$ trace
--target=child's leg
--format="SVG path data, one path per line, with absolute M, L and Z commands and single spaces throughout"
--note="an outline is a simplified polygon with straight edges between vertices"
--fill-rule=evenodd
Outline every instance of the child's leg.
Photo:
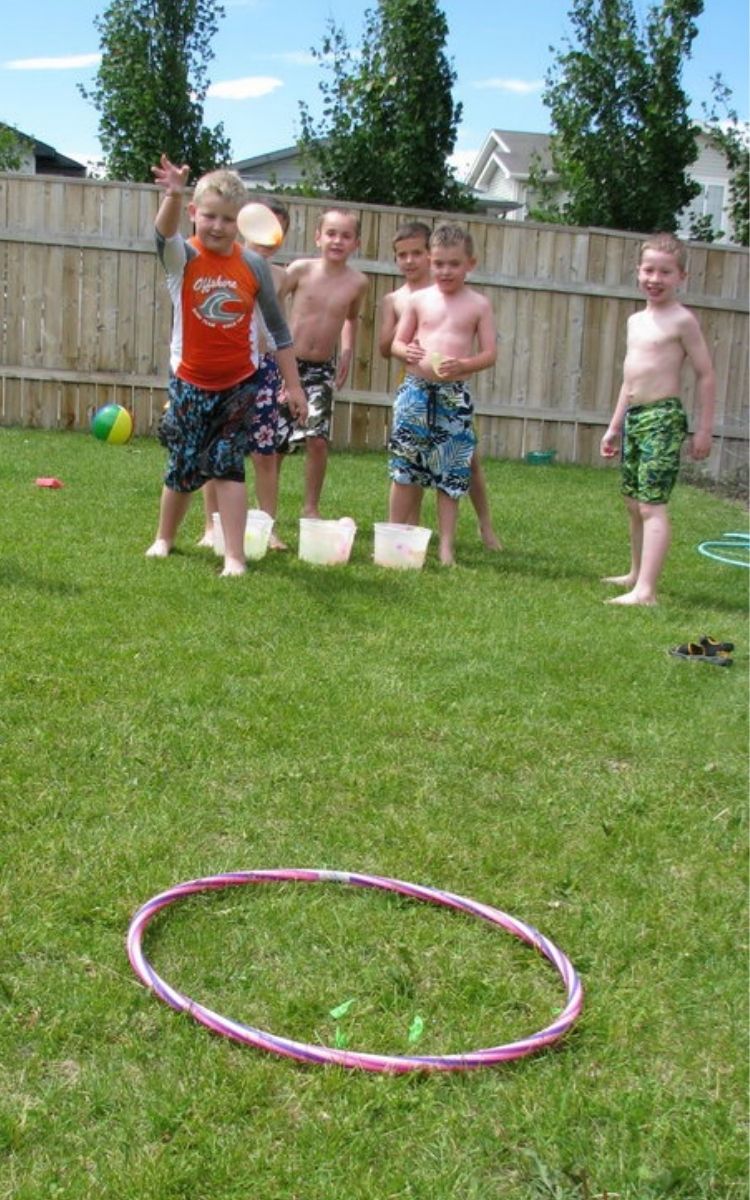
M 458 500 L 439 489 L 437 493 L 437 511 L 439 538 L 439 558 L 442 565 L 451 566 L 455 565 L 455 556 L 454 552 L 455 536 L 458 514 Z
M 504 547 L 493 529 L 485 477 L 476 448 L 471 459 L 469 497 L 477 515 L 480 535 L 485 547 L 492 550 L 502 550 Z
M 671 525 L 666 504 L 651 505 L 642 502 L 638 505 L 640 521 L 640 561 L 636 579 L 630 591 L 620 596 L 612 598 L 609 603 L 624 605 L 641 605 L 650 606 L 656 604 L 656 586 L 662 571 L 671 540 Z
M 405 484 L 394 482 L 391 485 L 388 522 L 399 524 L 417 524 L 421 507 L 423 488 L 417 484 Z
M 155 540 L 145 553 L 149 557 L 165 558 L 171 552 L 179 526 L 188 508 L 191 498 L 191 492 L 177 492 L 165 486 L 162 490 L 160 505 L 159 521 Z
M 247 508 L 247 500 L 245 483 L 236 480 L 218 479 L 215 482 L 218 507 L 221 517 L 225 546 L 224 567 L 222 573 L 225 576 L 245 574 L 244 538 Z
M 320 518 L 319 505 L 326 472 L 328 453 L 328 443 L 326 437 L 310 436 L 306 440 L 305 487 L 303 510 L 302 516 L 312 518 Z
M 272 456 L 275 478 L 275 493 L 278 506 L 278 498 L 280 487 L 280 478 L 282 465 L 286 455 L 282 453 L 276 453 Z M 277 550 L 287 550 L 288 546 L 277 536 L 275 525 L 271 532 L 269 543 L 269 548 Z
M 264 454 L 255 453 L 251 455 L 254 471 L 255 491 L 258 507 L 271 516 L 276 517 L 278 489 L 278 475 L 275 454 Z
M 625 495 L 624 500 L 628 511 L 630 540 L 631 560 L 630 570 L 625 575 L 602 577 L 601 581 L 630 589 L 634 586 L 639 574 L 641 563 L 643 532 L 643 524 L 641 516 L 639 502 L 632 497 Z
M 199 547 L 213 547 L 214 530 L 213 525 L 213 514 L 218 511 L 215 482 L 214 480 L 207 480 L 202 489 L 204 516 L 204 532 L 198 542 Z
M 259 508 L 276 519 L 278 502 L 279 476 L 281 456 L 274 454 L 263 454 L 253 453 L 252 458 L 255 475 L 255 492 Z M 273 529 L 268 542 L 271 549 L 284 550 L 288 548 L 278 537 Z

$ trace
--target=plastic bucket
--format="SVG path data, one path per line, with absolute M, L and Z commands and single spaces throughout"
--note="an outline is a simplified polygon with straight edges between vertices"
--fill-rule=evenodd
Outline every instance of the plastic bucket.
M 417 526 L 389 523 L 374 523 L 374 563 L 380 566 L 401 569 L 421 569 L 424 563 L 432 530 Z
M 251 509 L 247 514 L 244 541 L 244 550 L 247 560 L 258 560 L 263 558 L 267 552 L 270 536 L 274 522 L 273 518 L 263 510 Z
M 308 518 L 300 518 L 299 527 L 299 558 L 304 561 L 319 565 L 334 565 L 348 562 L 356 531 L 356 525 L 353 519 L 345 517 L 338 520 L 328 520 Z

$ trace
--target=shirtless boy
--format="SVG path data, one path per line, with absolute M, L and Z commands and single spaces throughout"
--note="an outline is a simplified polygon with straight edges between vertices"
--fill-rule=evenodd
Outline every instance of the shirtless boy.
M 471 238 L 462 227 L 448 223 L 438 226 L 430 237 L 430 263 L 434 284 L 414 292 L 407 301 L 392 343 L 392 354 L 406 362 L 407 374 L 394 400 L 394 419 L 390 442 L 389 472 L 391 479 L 390 521 L 408 524 L 424 487 L 436 487 L 440 562 L 447 566 L 455 563 L 454 546 L 459 499 L 468 492 L 475 437 L 472 426 L 473 404 L 464 380 L 494 363 L 496 358 L 496 330 L 491 306 L 487 298 L 465 284 L 467 274 L 476 266 Z
M 291 297 L 290 323 L 300 377 L 308 402 L 307 422 L 292 432 L 291 441 L 306 441 L 305 493 L 302 512 L 305 517 L 319 517 L 319 505 L 326 472 L 333 406 L 333 387 L 341 388 L 346 380 L 353 357 L 359 312 L 367 287 L 367 276 L 348 265 L 348 259 L 359 246 L 359 220 L 350 210 L 332 208 L 323 213 L 318 223 L 315 239 L 320 257 L 295 260 L 287 269 L 282 293 Z M 279 445 L 281 453 L 287 447 Z
M 429 241 L 432 230 L 421 221 L 411 221 L 399 228 L 393 240 L 393 246 L 396 264 L 405 281 L 401 287 L 383 296 L 379 334 L 379 352 L 386 358 L 391 357 L 391 346 L 398 322 L 412 293 L 431 285 Z M 502 550 L 503 546 L 493 529 L 487 487 L 478 452 L 475 446 L 470 469 L 469 497 L 477 515 L 479 532 L 485 547 L 492 550 Z M 416 497 L 417 503 L 408 523 L 417 525 L 419 521 L 422 493 L 421 488 Z
M 626 605 L 655 605 L 657 585 L 670 543 L 671 529 L 666 505 L 677 477 L 682 443 L 687 434 L 687 418 L 679 398 L 682 368 L 687 359 L 696 374 L 700 418 L 689 449 L 693 460 L 705 459 L 710 454 L 715 404 L 715 377 L 709 351 L 695 315 L 678 301 L 676 294 L 686 277 L 686 247 L 671 234 L 651 235 L 642 243 L 637 284 L 646 297 L 646 307 L 629 317 L 622 386 L 610 424 L 601 441 L 601 456 L 614 457 L 618 441 L 622 438 L 622 490 L 630 521 L 631 567 L 626 575 L 606 577 L 603 582 L 615 584 L 627 590 L 607 603 Z

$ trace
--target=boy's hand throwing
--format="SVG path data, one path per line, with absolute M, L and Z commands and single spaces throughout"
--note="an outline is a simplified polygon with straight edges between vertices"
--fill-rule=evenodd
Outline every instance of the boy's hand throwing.
M 152 166 L 151 170 L 156 183 L 165 190 L 166 194 L 172 196 L 182 195 L 186 187 L 190 172 L 190 167 L 185 163 L 180 168 L 169 160 L 166 154 L 162 154 L 158 165 Z

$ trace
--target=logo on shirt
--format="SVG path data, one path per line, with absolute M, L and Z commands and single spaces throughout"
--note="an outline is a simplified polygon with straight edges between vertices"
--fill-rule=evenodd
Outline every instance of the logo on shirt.
M 208 325 L 222 325 L 228 327 L 237 323 L 242 319 L 243 311 L 241 302 L 235 292 L 227 288 L 218 288 L 210 293 L 194 310 L 199 320 Z

